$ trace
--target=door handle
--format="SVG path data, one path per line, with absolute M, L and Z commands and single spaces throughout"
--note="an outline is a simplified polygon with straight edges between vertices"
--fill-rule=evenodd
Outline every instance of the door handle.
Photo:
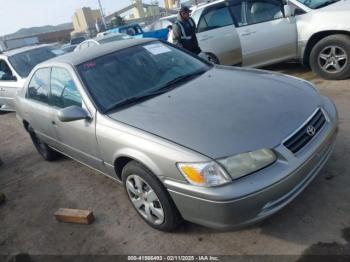
M 57 126 L 55 121 L 52 121 L 52 124 L 55 126 Z
M 200 38 L 199 37 L 199 41 L 203 41 L 213 38 L 212 36 L 204 36 Z
M 242 33 L 241 36 L 248 36 L 252 34 L 255 34 L 257 32 L 255 31 L 246 31 Z
M 5 91 L 5 89 L 1 87 L 0 86 L 0 91 Z

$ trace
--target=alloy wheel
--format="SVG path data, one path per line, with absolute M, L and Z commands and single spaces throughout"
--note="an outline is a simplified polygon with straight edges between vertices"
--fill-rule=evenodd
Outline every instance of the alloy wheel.
M 164 211 L 162 206 L 157 195 L 148 183 L 139 176 L 134 174 L 128 176 L 126 183 L 126 189 L 129 197 L 132 203 L 141 216 L 145 218 L 149 222 L 156 225 L 161 225 L 164 221 Z
M 348 59 L 348 57 L 344 49 L 338 46 L 331 45 L 333 46 L 328 46 L 323 49 L 319 54 L 318 61 L 319 65 L 322 69 L 323 70 L 328 73 L 338 73 L 342 71 L 347 65 Z

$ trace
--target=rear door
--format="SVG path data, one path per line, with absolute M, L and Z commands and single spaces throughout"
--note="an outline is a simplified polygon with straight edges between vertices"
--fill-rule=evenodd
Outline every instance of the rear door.
M 197 25 L 197 38 L 202 52 L 214 54 L 221 64 L 228 65 L 233 65 L 241 62 L 241 54 L 240 41 L 235 26 L 234 20 L 227 3 L 226 2 L 209 6 L 203 10 L 199 18 L 194 17 L 194 20 L 198 20 Z M 238 5 L 240 5 L 239 1 Z
M 83 101 L 82 96 L 77 87 L 77 80 L 73 78 L 73 76 L 68 69 L 61 67 L 53 67 L 51 73 L 51 89 L 50 104 L 53 110 L 52 121 L 54 128 L 58 145 L 57 144 L 57 149 L 65 153 L 71 157 L 92 167 L 100 170 L 103 169 L 102 161 L 100 158 L 100 153 L 95 134 L 95 112 L 90 112 Z M 69 106 L 78 106 L 83 108 L 91 114 L 92 118 L 91 120 L 80 120 L 69 122 L 61 122 L 58 118 L 58 111 Z
M 49 103 L 49 91 L 50 93 L 49 82 L 50 72 L 51 68 L 47 67 L 38 69 L 33 75 L 29 83 L 26 95 L 26 98 L 23 102 L 23 106 L 25 118 L 29 120 L 29 123 L 32 127 L 39 138 L 44 141 L 48 144 L 55 147 L 56 146 L 55 131 L 53 127 L 52 122 L 53 111 Z
M 294 17 L 285 18 L 283 4 L 281 0 L 246 0 L 244 3 L 245 14 L 242 20 L 242 26 L 237 29 L 242 47 L 243 66 L 260 66 L 274 63 L 294 58 L 297 56 L 297 29 Z

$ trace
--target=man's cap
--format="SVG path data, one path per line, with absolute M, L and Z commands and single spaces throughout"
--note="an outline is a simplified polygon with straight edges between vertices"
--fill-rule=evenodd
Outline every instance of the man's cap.
M 180 8 L 180 12 L 192 13 L 191 12 L 191 11 L 189 7 L 187 6 L 183 6 Z

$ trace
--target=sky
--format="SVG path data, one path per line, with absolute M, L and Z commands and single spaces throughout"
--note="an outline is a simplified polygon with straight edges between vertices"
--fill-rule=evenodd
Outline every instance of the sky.
M 90 7 L 94 9 L 98 9 L 98 0 L 0 0 L 0 36 L 3 35 L 13 33 L 21 28 L 48 25 L 55 25 L 68 22 L 72 22 L 72 17 L 75 10 L 81 7 Z M 105 13 L 107 15 L 131 4 L 131 0 L 101 0 L 102 5 Z M 149 3 L 151 0 L 144 0 L 143 3 Z M 160 0 L 161 4 L 164 1 Z

